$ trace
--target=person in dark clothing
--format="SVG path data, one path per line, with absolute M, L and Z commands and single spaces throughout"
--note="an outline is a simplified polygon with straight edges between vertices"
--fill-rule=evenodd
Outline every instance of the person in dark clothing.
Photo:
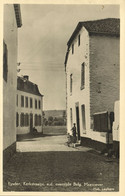
M 76 132 L 76 127 L 74 122 L 74 125 L 72 129 L 72 133 L 74 146 L 75 148 L 76 139 L 77 141 Z
M 37 133 L 37 130 L 34 126 L 32 132 L 33 133 Z

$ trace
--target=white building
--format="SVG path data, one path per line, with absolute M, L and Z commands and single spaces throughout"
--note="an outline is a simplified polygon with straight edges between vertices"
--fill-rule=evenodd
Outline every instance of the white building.
M 120 135 L 120 122 L 119 124 L 120 120 L 120 116 L 119 112 L 120 106 L 120 102 L 121 101 L 117 100 L 114 105 L 114 115 L 113 130 L 113 146 L 115 153 L 116 151 L 116 156 L 119 156 L 119 149 Z
M 23 76 L 25 77 L 18 77 L 17 80 L 17 98 L 16 103 L 17 107 L 16 112 L 16 124 L 17 134 L 22 134 L 32 132 L 34 126 L 36 128 L 38 132 L 42 132 L 42 127 L 43 123 L 42 119 L 43 103 L 43 95 L 41 95 L 39 91 L 38 86 L 30 81 L 28 76 Z
M 22 23 L 21 18 L 20 5 L 16 4 L 17 5 L 9 4 L 5 4 L 4 7 L 3 29 L 3 148 L 4 152 L 3 153 L 3 159 L 5 164 L 8 159 L 9 159 L 16 150 L 16 98 L 17 78 L 17 47 L 18 49 L 17 35 L 18 31 L 16 30 L 21 27 Z
M 107 112 L 109 113 L 114 111 L 114 102 L 119 99 L 119 45 L 120 23 L 119 19 L 108 18 L 110 19 L 106 19 L 93 21 L 79 22 L 77 26 L 69 40 L 67 44 L 67 52 L 65 60 L 66 78 L 67 93 L 66 97 L 67 101 L 67 129 L 70 133 L 74 122 L 77 127 L 78 138 L 83 144 L 88 143 L 98 143 L 98 146 L 103 147 L 107 142 L 107 136 L 108 138 L 108 142 L 112 142 L 110 135 L 107 135 L 106 125 L 108 130 L 108 124 L 106 119 Z M 104 115 L 100 126 L 102 126 L 100 130 L 96 130 L 93 122 L 94 118 L 93 117 L 95 113 L 101 113 L 102 111 Z

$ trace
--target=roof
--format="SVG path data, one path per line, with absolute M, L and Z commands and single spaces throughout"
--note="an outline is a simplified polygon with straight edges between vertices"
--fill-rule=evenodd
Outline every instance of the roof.
M 22 21 L 21 16 L 20 5 L 18 4 L 14 4 L 15 15 L 16 17 L 17 26 L 18 28 L 22 26 Z
M 107 19 L 103 19 L 90 21 L 79 22 L 76 28 L 70 38 L 67 44 L 69 47 L 71 43 L 77 34 L 81 29 L 83 27 L 85 27 L 87 31 L 88 31 L 90 35 L 96 34 L 107 35 L 119 36 L 120 34 L 120 19 L 116 18 L 105 18 Z
M 32 94 L 40 96 L 44 97 L 43 96 L 41 93 L 40 93 L 37 85 L 33 83 L 28 80 L 25 80 L 25 79 L 21 77 L 17 77 L 17 90 L 18 90 Z

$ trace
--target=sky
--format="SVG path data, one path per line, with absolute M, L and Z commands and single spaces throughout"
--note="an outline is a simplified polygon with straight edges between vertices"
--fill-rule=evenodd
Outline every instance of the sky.
M 67 43 L 79 21 L 83 21 L 99 19 L 108 18 L 119 18 L 119 5 L 87 5 L 83 4 L 79 5 L 75 4 L 75 5 L 48 4 L 48 5 L 43 4 L 37 5 L 39 4 L 21 4 L 22 27 L 18 31 L 18 62 L 20 62 L 20 66 L 18 67 L 20 70 L 18 76 L 29 75 L 29 80 L 37 84 L 39 89 L 40 93 L 44 95 L 44 110 L 62 109 L 66 109 L 66 85 L 64 64 L 67 47 Z

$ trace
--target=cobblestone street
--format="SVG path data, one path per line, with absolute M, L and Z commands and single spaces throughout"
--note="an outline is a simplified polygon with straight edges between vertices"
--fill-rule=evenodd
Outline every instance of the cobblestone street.
M 43 136 L 22 139 L 17 142 L 17 152 L 11 159 L 4 167 L 4 176 L 3 181 L 4 185 L 3 187 L 4 191 L 35 191 L 48 192 L 59 191 L 63 192 L 75 191 L 79 192 L 84 191 L 118 191 L 119 187 L 118 185 L 119 177 L 119 166 L 118 161 L 114 159 L 110 159 L 100 154 L 92 149 L 79 146 L 80 147 L 74 148 L 66 146 L 67 139 L 65 134 L 58 134 L 53 132 L 53 134 L 44 134 L 44 138 Z

